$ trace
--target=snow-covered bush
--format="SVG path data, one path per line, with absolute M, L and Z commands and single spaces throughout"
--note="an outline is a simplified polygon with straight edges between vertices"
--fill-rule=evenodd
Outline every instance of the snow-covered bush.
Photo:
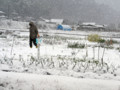
M 88 35 L 87 39 L 89 39 L 87 40 L 93 42 L 97 42 L 102 38 L 97 34 L 90 34 L 92 35 Z
M 68 48 L 82 48 L 80 49 L 85 48 L 85 44 L 77 43 L 68 43 Z
M 98 43 L 105 43 L 106 40 L 104 39 L 100 39 L 99 38 Z

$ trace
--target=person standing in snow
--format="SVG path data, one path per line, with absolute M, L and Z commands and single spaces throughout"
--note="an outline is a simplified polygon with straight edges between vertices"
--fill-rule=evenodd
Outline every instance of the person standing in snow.
M 36 47 L 37 49 L 38 46 L 36 42 L 37 37 L 39 37 L 38 29 L 37 28 L 33 22 L 30 22 L 29 25 L 30 26 L 29 31 L 30 32 L 29 41 L 30 48 L 32 48 L 32 42 Z

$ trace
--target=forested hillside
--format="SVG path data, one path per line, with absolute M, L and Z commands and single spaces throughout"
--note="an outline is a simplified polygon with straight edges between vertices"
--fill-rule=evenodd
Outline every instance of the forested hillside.
M 4 11 L 7 14 L 5 15 L 11 18 L 13 14 L 13 13 L 17 13 L 17 15 L 23 17 L 21 18 L 28 17 L 33 17 L 37 19 L 40 17 L 49 18 L 61 18 L 76 22 L 89 21 L 100 23 L 112 23 L 119 22 L 119 14 L 111 8 L 103 4 L 99 4 L 93 0 L 0 0 L 0 10 Z

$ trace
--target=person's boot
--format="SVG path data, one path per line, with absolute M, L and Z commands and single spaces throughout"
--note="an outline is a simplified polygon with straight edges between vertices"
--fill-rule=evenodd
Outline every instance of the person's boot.
M 36 47 L 37 49 L 39 46 L 39 44 L 37 44 Z
M 38 48 L 38 46 L 35 47 Z

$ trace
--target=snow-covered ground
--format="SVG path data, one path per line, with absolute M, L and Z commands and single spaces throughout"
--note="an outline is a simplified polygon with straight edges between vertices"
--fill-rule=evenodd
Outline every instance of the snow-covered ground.
M 40 58 L 38 60 L 38 49 L 35 48 L 37 47 L 30 48 L 29 45 L 29 33 L 27 32 L 19 32 L 17 33 L 15 32 L 10 35 L 11 34 L 4 34 L 0 35 L 0 90 L 120 90 L 120 53 L 118 49 L 116 49 L 120 47 L 119 43 L 112 45 L 113 49 L 105 49 L 101 47 L 99 49 L 98 45 L 98 43 L 89 42 L 86 38 L 85 36 L 71 35 L 65 35 L 68 34 L 82 34 L 80 35 L 96 34 L 108 36 L 112 36 L 113 34 L 114 33 L 102 32 L 95 32 L 73 31 L 72 32 L 66 31 L 61 31 L 49 30 L 48 29 L 47 34 L 43 35 L 42 41 L 40 46 L 40 50 L 39 54 Z M 68 44 L 70 43 L 74 43 L 76 42 L 81 44 L 85 44 L 87 47 L 80 49 L 68 48 Z M 105 66 L 101 67 L 101 64 L 96 65 L 96 61 L 100 63 L 101 63 L 102 57 L 103 57 L 104 65 Z M 120 41 L 119 37 L 118 39 L 113 39 L 118 41 Z M 115 32 L 114 32 L 115 35 L 120 34 Z M 58 33 L 67 33 L 65 34 L 56 34 Z M 47 32 L 42 30 L 41 30 L 40 32 Z
M 51 76 L 45 75 L 29 74 L 20 73 L 4 72 L 0 72 L 0 90 L 120 90 L 120 85 L 119 81 L 110 80 L 112 81 L 106 80 L 100 80 L 92 79 L 84 78 L 86 79 L 74 78 L 62 76 L 54 76 L 56 75 Z

